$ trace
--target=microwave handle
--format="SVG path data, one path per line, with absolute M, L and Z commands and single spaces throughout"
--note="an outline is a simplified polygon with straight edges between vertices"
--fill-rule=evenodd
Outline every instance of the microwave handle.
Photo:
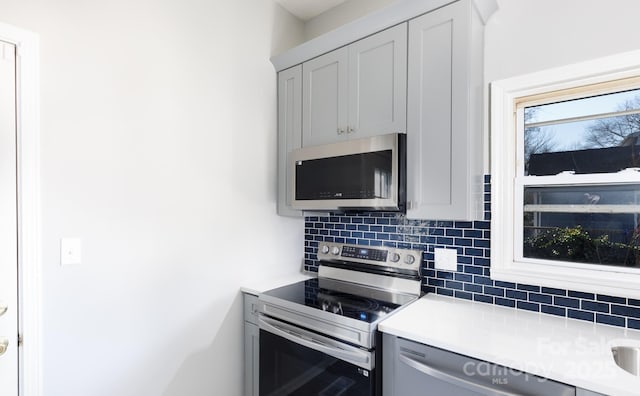
M 371 361 L 369 353 L 360 350 L 356 348 L 352 350 L 347 350 L 325 342 L 317 336 L 298 328 L 291 327 L 283 323 L 261 316 L 259 318 L 259 328 L 268 332 L 276 335 L 295 343 L 357 365 L 364 368 L 370 369 Z

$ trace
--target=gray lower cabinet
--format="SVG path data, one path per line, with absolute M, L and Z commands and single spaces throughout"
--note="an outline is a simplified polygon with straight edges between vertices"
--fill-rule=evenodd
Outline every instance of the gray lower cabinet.
M 485 395 L 506 396 L 519 395 L 564 396 L 589 395 L 589 393 L 576 393 L 575 387 L 508 368 L 393 336 L 384 333 L 383 344 L 383 392 L 384 396 L 445 395 L 468 396 Z
M 257 313 L 257 296 L 249 293 L 243 293 L 244 307 L 244 396 L 258 396 L 259 392 L 258 384 L 259 364 L 259 333 Z
M 576 391 L 576 396 L 607 396 L 607 395 L 591 391 L 579 388 L 577 388 Z

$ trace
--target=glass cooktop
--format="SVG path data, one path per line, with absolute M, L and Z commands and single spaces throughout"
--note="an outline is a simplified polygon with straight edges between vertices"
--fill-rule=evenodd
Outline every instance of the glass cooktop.
M 381 294 L 390 294 L 342 282 L 314 278 L 268 291 L 263 294 L 295 303 L 333 313 L 341 316 L 366 322 L 373 323 L 402 305 L 403 301 L 396 301 L 392 302 L 387 300 L 397 300 L 397 298 L 380 299 Z

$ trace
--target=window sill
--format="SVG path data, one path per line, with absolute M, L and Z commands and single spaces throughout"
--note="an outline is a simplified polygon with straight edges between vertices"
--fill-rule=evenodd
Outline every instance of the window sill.
M 491 274 L 491 279 L 501 281 L 555 288 L 567 290 L 624 297 L 636 299 L 640 299 L 640 274 L 632 274 L 628 272 L 614 272 L 616 269 L 609 268 L 605 271 L 584 268 L 562 267 L 557 267 L 546 265 L 513 262 L 504 264 L 492 263 Z

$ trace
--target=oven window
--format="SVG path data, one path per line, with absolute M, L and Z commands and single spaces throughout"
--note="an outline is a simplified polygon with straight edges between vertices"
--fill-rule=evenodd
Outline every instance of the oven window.
M 260 329 L 260 362 L 259 387 L 261 396 L 370 396 L 374 395 L 374 377 L 372 372 L 317 351 L 305 347 Z

